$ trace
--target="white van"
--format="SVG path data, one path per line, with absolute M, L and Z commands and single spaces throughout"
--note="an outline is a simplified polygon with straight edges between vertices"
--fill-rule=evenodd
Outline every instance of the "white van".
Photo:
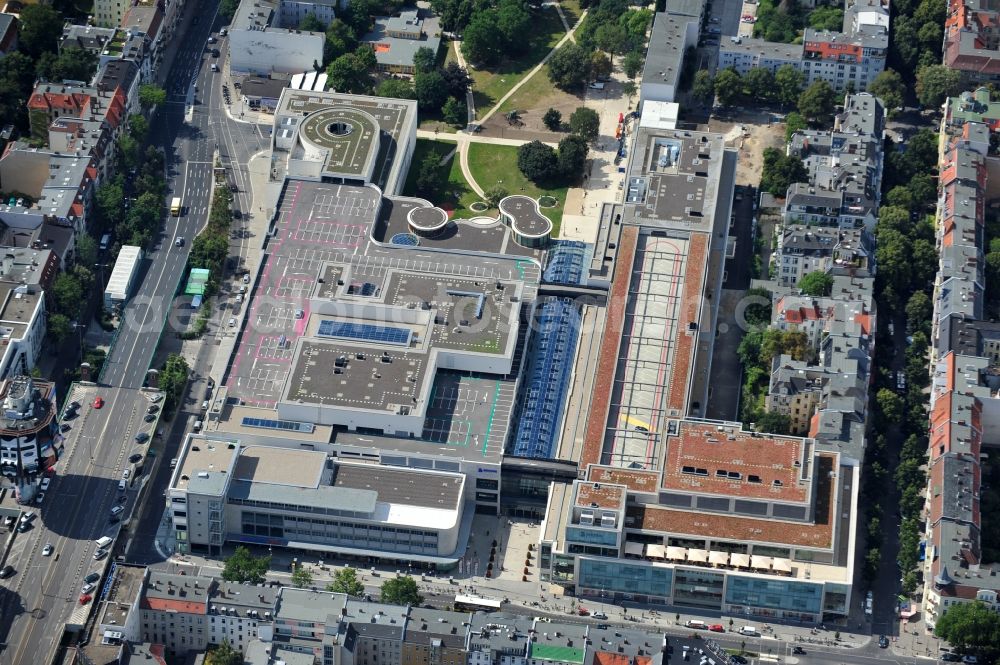
M 739 629 L 739 634 L 747 636 L 757 636 L 759 633 L 755 626 L 744 626 Z
M 108 547 L 113 543 L 113 539 L 108 536 L 104 536 L 94 541 L 99 549 L 104 549 Z
M 127 481 L 123 479 L 121 479 L 118 484 L 118 487 L 119 491 L 126 491 L 127 487 Z
M 707 628 L 705 622 L 698 620 L 688 620 L 685 625 L 688 628 L 703 630 Z

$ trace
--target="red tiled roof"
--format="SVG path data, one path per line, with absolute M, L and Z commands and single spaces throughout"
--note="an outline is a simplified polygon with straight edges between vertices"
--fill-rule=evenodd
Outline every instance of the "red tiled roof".
M 207 614 L 206 602 L 200 602 L 180 600 L 171 598 L 153 598 L 145 597 L 142 602 L 142 608 L 159 611 L 170 611 L 191 614 Z
M 622 654 L 601 651 L 595 651 L 594 656 L 594 665 L 630 665 L 630 658 Z
M 702 294 L 707 261 L 708 237 L 705 233 L 691 234 L 686 261 L 683 295 L 678 311 L 675 335 L 675 348 L 672 361 L 667 404 L 668 414 L 672 409 L 681 414 L 686 414 L 687 392 L 695 347 L 696 334 L 689 334 L 689 323 L 700 323 L 700 312 L 703 301 Z
M 661 473 L 654 471 L 634 470 L 592 465 L 588 469 L 588 479 L 591 481 L 624 485 L 634 492 L 657 493 Z
M 601 343 L 589 417 L 587 423 L 583 450 L 580 462 L 581 466 L 600 463 L 602 454 L 612 391 L 627 303 L 633 263 L 637 246 L 638 227 L 627 227 L 622 230 L 618 251 L 617 265 L 609 294 L 604 335 Z
M 635 504 L 627 507 L 626 514 L 632 521 L 626 523 L 627 528 L 638 529 L 649 532 L 696 536 L 700 538 L 763 542 L 819 548 L 831 548 L 833 541 L 833 527 L 837 482 L 830 478 L 828 472 L 840 473 L 840 469 L 836 468 L 836 456 L 821 454 L 815 460 L 820 466 L 817 481 L 814 522 L 794 522 L 789 520 L 759 519 L 741 516 L 671 509 L 649 504 Z
M 810 499 L 809 483 L 799 483 L 803 460 L 803 440 L 797 437 L 750 433 L 733 427 L 724 427 L 721 432 L 716 425 L 686 421 L 680 423 L 678 435 L 667 440 L 667 452 L 662 484 L 662 488 L 742 497 L 765 498 L 770 500 L 804 502 Z M 719 471 L 739 474 L 739 480 L 726 475 L 719 475 Z M 700 474 L 684 472 L 685 467 L 696 469 Z M 757 478 L 757 482 L 748 482 L 751 475 Z

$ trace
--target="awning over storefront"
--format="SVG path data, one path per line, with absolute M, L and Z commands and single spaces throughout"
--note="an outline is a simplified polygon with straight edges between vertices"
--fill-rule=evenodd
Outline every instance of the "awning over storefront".
M 666 550 L 666 558 L 669 560 L 681 561 L 685 560 L 686 556 L 686 552 L 685 548 L 674 546 L 668 546 Z
M 750 567 L 759 570 L 771 570 L 772 558 L 767 556 L 753 555 L 751 559 Z
M 687 553 L 687 557 L 688 561 L 695 562 L 707 562 L 708 558 L 708 551 L 701 549 L 688 549 Z
M 644 545 L 642 543 L 634 542 L 626 542 L 625 547 L 625 554 L 630 555 L 643 556 Z
M 659 544 L 649 544 L 646 548 L 646 556 L 652 558 L 656 558 L 661 559 L 665 558 L 666 554 L 665 547 Z
M 791 572 L 791 563 L 789 559 L 781 558 L 774 558 L 772 562 L 772 566 L 773 570 L 780 572 Z
M 709 562 L 716 565 L 727 565 L 729 561 L 729 553 L 716 551 L 710 551 L 709 556 Z

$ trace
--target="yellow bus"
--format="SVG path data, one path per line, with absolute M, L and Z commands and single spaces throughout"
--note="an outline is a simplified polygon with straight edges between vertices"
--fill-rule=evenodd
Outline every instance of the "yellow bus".
M 171 203 L 170 210 L 171 216 L 179 217 L 181 213 L 181 197 L 173 197 Z

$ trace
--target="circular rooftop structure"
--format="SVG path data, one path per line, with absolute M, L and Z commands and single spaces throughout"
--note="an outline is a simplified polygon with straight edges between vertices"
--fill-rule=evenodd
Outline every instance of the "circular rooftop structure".
M 412 233 L 404 233 L 396 233 L 391 237 L 390 242 L 393 246 L 408 247 L 412 247 L 419 246 L 419 237 Z
M 440 208 L 436 207 L 413 207 L 407 214 L 407 220 L 410 230 L 415 234 L 426 237 L 431 237 L 439 233 L 446 227 L 449 222 L 448 214 Z
M 345 107 L 333 107 L 322 109 L 308 115 L 300 124 L 299 137 L 304 147 L 308 150 L 325 154 L 323 169 L 324 175 L 349 179 L 362 179 L 366 182 L 370 182 L 379 148 L 379 124 L 373 116 L 360 109 Z
M 504 221 L 512 230 L 515 241 L 519 244 L 526 247 L 541 247 L 548 243 L 553 227 L 552 221 L 542 213 L 537 201 L 527 196 L 521 195 L 514 195 L 503 198 L 499 204 L 499 210 Z

